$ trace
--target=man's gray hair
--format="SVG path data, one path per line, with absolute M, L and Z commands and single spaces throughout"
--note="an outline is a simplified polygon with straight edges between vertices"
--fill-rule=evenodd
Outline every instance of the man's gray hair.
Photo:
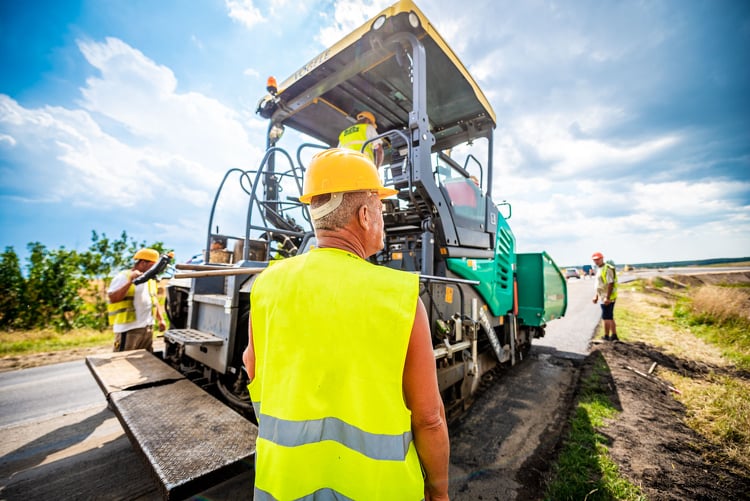
M 366 191 L 344 192 L 342 200 L 338 207 L 319 218 L 313 218 L 313 225 L 315 229 L 336 230 L 343 228 L 355 217 L 360 207 L 367 204 L 370 197 L 370 192 Z M 329 202 L 331 198 L 331 194 L 325 194 L 316 196 L 311 199 L 310 208 L 312 214 L 317 209 Z

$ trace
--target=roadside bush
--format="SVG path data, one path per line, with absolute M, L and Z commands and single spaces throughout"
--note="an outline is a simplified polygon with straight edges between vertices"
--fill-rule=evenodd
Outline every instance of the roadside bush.
M 5 329 L 13 328 L 18 321 L 23 305 L 23 301 L 25 286 L 25 281 L 21 272 L 20 263 L 17 255 L 12 247 L 7 247 L 0 257 L 0 328 Z

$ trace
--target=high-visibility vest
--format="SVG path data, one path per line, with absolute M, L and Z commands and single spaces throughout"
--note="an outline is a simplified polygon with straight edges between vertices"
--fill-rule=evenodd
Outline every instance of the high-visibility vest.
M 617 297 L 618 281 L 615 267 L 608 263 L 604 263 L 604 266 L 601 267 L 599 271 L 599 279 L 606 293 L 607 277 L 608 268 L 612 270 L 613 277 L 614 279 L 612 292 L 609 297 L 613 302 Z
M 403 399 L 402 380 L 406 354 L 416 311 L 419 283 L 416 275 L 374 265 L 348 252 L 329 248 L 316 248 L 309 252 L 277 263 L 259 275 L 251 291 L 251 311 L 255 361 L 255 377 L 248 387 L 259 422 L 259 433 L 256 445 L 255 500 L 296 499 L 316 495 L 315 499 L 424 499 L 424 482 L 411 431 L 411 414 Z
M 362 123 L 364 124 L 356 124 L 342 131 L 339 136 L 339 147 L 360 151 L 362 150 L 362 146 L 367 140 L 367 128 L 369 124 Z M 363 152 L 374 162 L 375 158 L 373 148 L 373 143 L 369 143 Z
M 108 315 L 108 322 L 110 326 L 129 323 L 137 321 L 134 303 L 135 292 L 136 286 L 132 282 L 125 296 L 121 301 L 113 303 L 108 303 L 107 307 Z M 156 305 L 157 297 L 157 286 L 155 280 L 148 280 L 147 285 L 151 302 L 152 314 Z M 129 271 L 125 271 L 121 273 L 129 273 Z

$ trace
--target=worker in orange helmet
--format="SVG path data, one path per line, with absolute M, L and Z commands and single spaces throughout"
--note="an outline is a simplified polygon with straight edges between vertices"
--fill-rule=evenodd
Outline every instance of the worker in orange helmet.
M 132 268 L 118 273 L 113 279 L 108 289 L 108 320 L 115 334 L 114 352 L 141 349 L 153 351 L 153 333 L 154 315 L 157 319 L 160 331 L 164 331 L 166 326 L 157 297 L 157 286 L 156 281 L 152 279 L 137 285 L 132 283 L 159 260 L 159 254 L 156 250 L 149 248 L 143 248 L 136 252 L 133 258 L 135 262 Z
M 618 341 L 616 325 L 614 318 L 614 308 L 617 295 L 617 276 L 615 267 L 611 264 L 604 262 L 604 258 L 602 252 L 596 252 L 592 254 L 592 259 L 594 263 L 599 269 L 596 274 L 594 303 L 600 302 L 602 313 L 602 319 L 604 326 L 604 341 Z
M 309 205 L 318 245 L 308 252 L 279 262 L 260 273 L 251 288 L 249 342 L 242 359 L 251 382 L 248 387 L 260 428 L 256 448 L 255 499 L 310 499 L 320 492 L 337 499 L 371 499 L 448 500 L 449 437 L 443 404 L 440 395 L 427 313 L 419 295 L 419 276 L 373 264 L 367 259 L 385 246 L 381 199 L 397 192 L 382 185 L 375 165 L 362 153 L 345 149 L 330 149 L 315 155 L 305 173 L 302 202 Z
M 352 149 L 356 151 L 362 151 L 362 148 L 366 141 L 375 138 L 378 134 L 376 120 L 374 114 L 368 111 L 363 111 L 357 114 L 355 124 L 345 129 L 340 133 L 338 147 Z M 382 142 L 379 138 L 365 146 L 364 152 L 375 164 L 378 168 L 382 165 L 384 154 Z

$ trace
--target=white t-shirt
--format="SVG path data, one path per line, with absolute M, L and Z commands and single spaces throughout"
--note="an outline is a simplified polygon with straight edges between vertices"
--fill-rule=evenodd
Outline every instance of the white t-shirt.
M 367 140 L 370 140 L 374 138 L 378 135 L 378 133 L 375 127 L 370 124 L 367 124 L 366 132 Z M 371 143 L 374 149 L 375 145 L 383 147 L 382 146 L 382 141 L 381 139 L 377 139 Z
M 148 287 L 148 281 L 135 286 L 135 295 L 133 299 L 136 316 L 136 321 L 122 324 L 115 324 L 113 327 L 113 332 L 118 333 L 153 325 L 152 305 Z M 113 279 L 108 290 L 108 294 L 118 289 L 128 282 L 129 270 L 118 273 Z

